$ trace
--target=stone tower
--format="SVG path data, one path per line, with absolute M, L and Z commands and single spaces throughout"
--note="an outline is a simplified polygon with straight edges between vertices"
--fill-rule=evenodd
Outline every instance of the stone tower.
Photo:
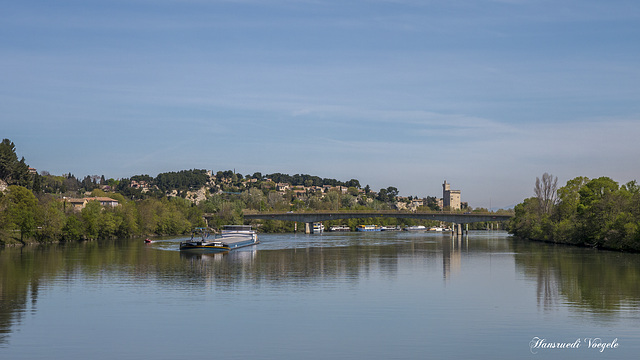
M 461 210 L 461 190 L 451 190 L 450 185 L 445 180 L 443 184 L 443 209 L 448 210 Z

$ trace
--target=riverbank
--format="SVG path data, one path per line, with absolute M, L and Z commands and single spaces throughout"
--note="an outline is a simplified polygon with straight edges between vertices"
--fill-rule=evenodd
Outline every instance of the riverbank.
M 640 252 L 640 187 L 633 181 L 621 186 L 609 178 L 603 177 L 591 180 L 582 177 L 568 181 L 567 185 L 555 191 L 550 191 L 546 193 L 557 193 L 557 198 L 534 197 L 526 199 L 515 207 L 515 216 L 509 221 L 508 232 L 521 238 L 556 243 L 635 253 Z
M 522 241 L 527 241 L 536 243 L 540 243 L 570 247 L 588 249 L 607 251 L 623 253 L 629 253 L 633 254 L 640 253 L 640 249 L 623 249 L 611 248 L 603 246 L 595 246 L 588 244 L 582 243 L 578 243 L 560 242 L 549 240 L 528 238 L 515 235 L 513 235 L 514 239 Z

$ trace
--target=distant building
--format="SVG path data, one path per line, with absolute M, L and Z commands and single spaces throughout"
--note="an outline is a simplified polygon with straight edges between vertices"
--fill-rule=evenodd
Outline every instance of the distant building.
M 276 191 L 281 192 L 283 192 L 290 189 L 290 184 L 288 183 L 280 183 L 276 184 Z
M 326 185 L 324 186 L 325 192 L 329 191 L 333 191 L 338 192 L 342 194 L 346 194 L 348 190 L 348 187 L 342 186 L 334 186 Z
M 72 198 L 65 198 L 64 201 L 72 206 L 74 211 L 79 211 L 83 209 L 89 201 L 96 201 L 100 202 L 101 206 L 105 207 L 107 206 L 114 207 L 119 205 L 119 201 L 106 197 L 87 197 L 82 199 Z
M 139 181 L 131 180 L 130 185 L 131 188 L 140 189 L 145 189 L 149 188 L 149 186 L 148 182 L 144 181 Z
M 450 185 L 445 180 L 443 184 L 443 189 L 442 208 L 446 210 L 461 210 L 461 190 L 451 190 Z

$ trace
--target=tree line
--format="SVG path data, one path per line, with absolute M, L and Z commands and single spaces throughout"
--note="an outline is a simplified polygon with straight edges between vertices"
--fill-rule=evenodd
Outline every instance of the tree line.
M 117 180 L 94 175 L 77 178 L 72 174 L 53 175 L 45 171 L 40 174 L 30 170 L 24 158 L 18 160 L 14 143 L 5 138 L 0 145 L 0 182 L 7 185 L 5 191 L 0 191 L 0 243 L 39 241 L 44 242 L 69 241 L 160 235 L 176 235 L 188 233 L 192 228 L 206 225 L 202 214 L 213 214 L 208 225 L 215 227 L 243 222 L 242 214 L 245 209 L 262 211 L 269 210 L 291 211 L 312 210 L 392 210 L 398 194 L 397 188 L 391 186 L 374 194 L 368 185 L 361 191 L 359 180 L 353 179 L 346 182 L 303 174 L 289 175 L 278 173 L 265 175 L 258 173 L 244 176 L 234 171 L 219 171 L 211 178 L 208 171 L 199 169 L 162 173 L 155 177 L 139 175 Z M 286 182 L 294 186 L 343 186 L 348 188 L 348 192 L 323 190 L 319 192 L 310 192 L 301 197 L 292 189 L 282 192 L 274 191 L 276 183 Z M 113 198 L 120 204 L 115 207 L 102 207 L 98 201 L 90 201 L 79 211 L 73 208 L 65 198 L 79 198 L 88 196 Z M 295 224 L 288 222 L 260 221 L 261 230 L 273 232 L 293 231 Z M 200 189 L 208 186 L 206 199 L 196 203 L 186 198 L 190 190 Z M 415 225 L 413 220 L 376 219 L 380 225 Z M 436 197 L 427 197 L 425 209 L 438 209 Z M 349 226 L 371 223 L 372 219 L 350 220 Z M 145 183 L 145 188 L 133 187 L 133 182 Z
M 541 179 L 537 178 L 534 190 L 535 196 L 527 199 L 515 207 L 515 216 L 509 221 L 509 231 L 519 237 L 537 240 L 625 251 L 640 251 L 640 187 L 635 180 L 622 185 L 608 177 L 589 179 L 585 177 L 577 177 L 567 182 L 565 186 L 558 188 L 556 177 L 545 173 Z

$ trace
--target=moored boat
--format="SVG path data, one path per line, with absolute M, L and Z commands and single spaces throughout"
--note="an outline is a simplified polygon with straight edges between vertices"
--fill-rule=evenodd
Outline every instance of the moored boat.
M 203 253 L 225 252 L 242 247 L 254 245 L 259 243 L 256 232 L 246 225 L 226 225 L 221 231 L 220 235 L 209 239 L 212 234 L 203 228 L 196 229 L 192 235 L 191 240 L 180 243 L 180 250 L 185 251 Z M 199 240 L 195 237 L 199 234 Z
M 404 229 L 407 231 L 425 231 L 428 229 L 424 226 L 422 225 L 419 225 L 415 226 L 409 226 Z
M 381 228 L 377 225 L 359 225 L 356 227 L 356 231 L 362 231 L 366 232 L 375 231 L 381 231 Z
M 398 226 L 383 226 L 379 229 L 381 229 L 381 231 L 398 231 L 402 229 Z
M 342 232 L 347 232 L 351 231 L 350 227 L 346 225 L 339 225 L 337 226 L 332 226 L 328 229 L 331 231 Z

